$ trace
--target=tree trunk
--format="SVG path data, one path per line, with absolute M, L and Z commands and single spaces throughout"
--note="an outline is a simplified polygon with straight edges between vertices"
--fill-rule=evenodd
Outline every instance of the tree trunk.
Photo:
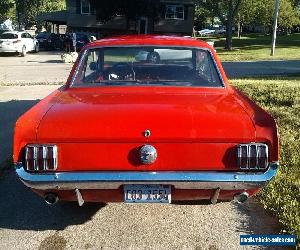
M 238 13 L 237 28 L 237 36 L 239 40 L 241 38 L 242 28 L 242 22 L 239 14 Z
M 232 50 L 232 39 L 233 31 L 232 33 L 233 22 L 232 18 L 228 18 L 226 26 L 226 38 L 225 49 L 228 50 Z
M 232 50 L 232 30 L 234 18 L 234 13 L 233 2 L 234 1 L 230 0 L 228 4 L 228 10 L 226 26 L 226 38 L 225 49 L 230 50 Z

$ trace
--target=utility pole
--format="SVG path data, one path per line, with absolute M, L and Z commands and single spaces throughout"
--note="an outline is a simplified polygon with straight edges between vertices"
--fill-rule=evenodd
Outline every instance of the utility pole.
M 274 8 L 274 12 L 273 29 L 272 45 L 271 52 L 271 56 L 274 56 L 275 52 L 276 39 L 277 29 L 278 18 L 279 6 L 279 0 L 275 0 L 274 4 L 275 4 Z

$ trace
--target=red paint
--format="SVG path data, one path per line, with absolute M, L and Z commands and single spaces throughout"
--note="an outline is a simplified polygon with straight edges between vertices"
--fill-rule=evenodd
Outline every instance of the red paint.
M 15 162 L 22 160 L 22 149 L 28 143 L 55 143 L 58 147 L 58 171 L 114 170 L 139 171 L 192 170 L 219 170 L 226 171 L 237 170 L 235 146 L 240 143 L 257 142 L 263 142 L 268 144 L 270 151 L 270 161 L 278 161 L 278 146 L 277 129 L 274 119 L 242 93 L 228 85 L 228 81 L 221 65 L 213 49 L 205 42 L 193 39 L 161 36 L 123 36 L 109 39 L 105 39 L 88 44 L 85 48 L 104 46 L 150 45 L 196 47 L 209 49 L 215 60 L 225 84 L 225 88 L 134 86 L 111 87 L 69 88 L 78 60 L 75 64 L 65 86 L 51 94 L 19 118 L 16 124 L 14 139 L 13 158 Z M 157 161 L 151 165 L 141 165 L 138 158 L 138 149 L 146 143 L 154 145 L 158 152 Z M 200 191 L 184 191 L 176 190 L 175 199 L 210 197 L 212 190 Z M 90 201 L 94 201 L 109 197 L 119 191 L 95 191 L 83 191 Z M 146 129 L 150 129 L 151 134 L 150 138 L 145 138 L 142 133 Z M 59 193 L 68 200 L 74 195 L 68 195 L 68 191 Z M 233 197 L 233 192 L 221 191 L 221 195 Z

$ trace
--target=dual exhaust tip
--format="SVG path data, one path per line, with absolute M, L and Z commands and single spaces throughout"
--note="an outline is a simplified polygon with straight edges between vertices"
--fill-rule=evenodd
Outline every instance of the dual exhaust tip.
M 234 201 L 238 203 L 243 203 L 247 201 L 249 197 L 249 193 L 245 192 L 238 194 L 234 196 Z
M 59 200 L 58 196 L 54 193 L 46 193 L 44 197 L 44 201 L 45 199 L 46 204 L 51 205 L 52 205 L 56 204 Z
M 46 204 L 51 205 L 52 205 L 56 204 L 59 200 L 59 198 L 57 194 L 49 192 L 45 194 L 44 199 L 46 203 Z M 79 206 L 83 206 L 83 205 L 85 202 L 79 190 L 77 189 L 75 189 L 75 193 L 77 198 L 78 204 Z

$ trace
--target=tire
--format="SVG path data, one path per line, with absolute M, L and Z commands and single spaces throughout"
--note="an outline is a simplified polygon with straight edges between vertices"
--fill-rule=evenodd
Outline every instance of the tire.
M 26 48 L 26 46 L 23 46 L 22 49 L 21 56 L 24 57 L 25 57 L 27 53 Z
M 156 52 L 150 52 L 147 56 L 147 61 L 151 62 L 156 64 L 160 62 L 160 57 L 158 53 Z

